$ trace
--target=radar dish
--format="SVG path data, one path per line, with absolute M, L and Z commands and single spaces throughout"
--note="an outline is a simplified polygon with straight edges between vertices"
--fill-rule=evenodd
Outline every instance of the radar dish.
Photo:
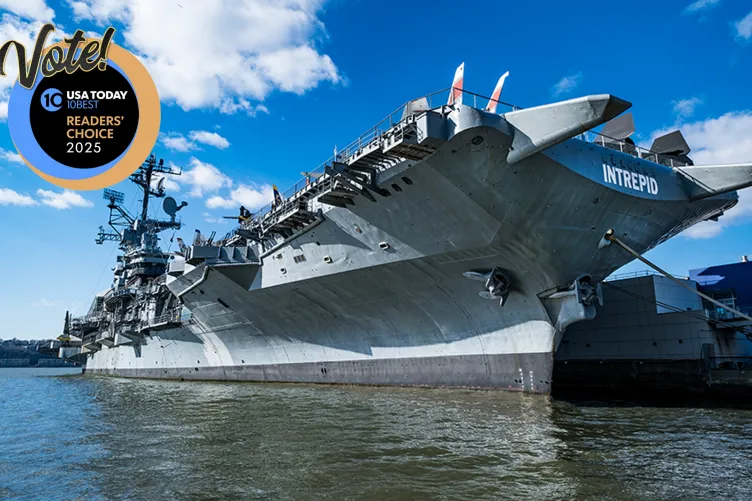
M 172 217 L 174 217 L 176 213 L 179 209 L 177 204 L 174 198 L 170 197 L 166 197 L 163 202 L 163 211 Z

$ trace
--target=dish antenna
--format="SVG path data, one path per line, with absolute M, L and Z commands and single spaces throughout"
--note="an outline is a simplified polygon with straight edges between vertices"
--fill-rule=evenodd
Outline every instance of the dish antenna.
M 160 193 L 164 190 L 165 179 L 167 179 L 164 177 L 160 177 L 157 183 L 157 192 L 161 192 Z
M 184 207 L 188 205 L 187 202 L 182 202 L 179 206 L 174 198 L 169 196 L 164 199 L 163 204 L 163 209 L 165 213 L 166 213 L 174 219 L 177 212 Z

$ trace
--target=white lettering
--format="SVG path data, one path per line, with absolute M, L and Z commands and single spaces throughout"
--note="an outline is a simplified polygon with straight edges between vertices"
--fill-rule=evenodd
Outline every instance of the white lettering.
M 127 95 L 128 91 L 98 91 L 95 90 L 91 91 L 66 91 L 67 99 L 72 100 L 104 99 L 125 99 Z
M 623 179 L 624 183 L 623 185 L 628 188 L 632 189 L 632 182 L 631 184 L 632 178 L 631 173 L 628 171 L 623 171 Z
M 659 186 L 657 180 L 653 177 L 612 166 L 604 162 L 602 166 L 603 168 L 603 176 L 606 183 L 612 184 L 638 191 L 645 192 L 656 196 L 659 192 Z
M 648 182 L 646 176 L 642 175 L 644 174 L 639 174 L 639 189 L 640 191 L 644 191 L 644 188 L 647 186 Z
M 607 166 L 608 173 L 608 177 L 607 182 L 609 182 L 615 184 L 617 183 L 617 179 L 616 175 L 615 168 L 610 166 Z

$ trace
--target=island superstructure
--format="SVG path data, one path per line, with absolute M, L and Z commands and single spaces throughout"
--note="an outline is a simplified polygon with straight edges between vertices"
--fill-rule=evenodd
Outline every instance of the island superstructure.
M 133 217 L 121 206 L 122 194 L 106 191 L 114 234 L 101 230 L 99 241 L 118 240 L 122 249 L 111 288 L 96 296 L 87 315 L 70 321 L 72 332 L 83 339 L 87 373 L 129 377 L 475 387 L 546 393 L 551 390 L 554 353 L 568 325 L 594 317 L 600 281 L 633 258 L 617 247 L 601 245 L 608 230 L 642 253 L 698 222 L 717 218 L 737 203 L 736 189 L 752 185 L 752 164 L 694 167 L 686 143 L 678 131 L 658 139 L 649 151 L 631 142 L 631 115 L 621 115 L 632 105 L 611 95 L 594 95 L 521 110 L 499 101 L 505 74 L 490 99 L 463 90 L 463 66 L 459 67 L 451 89 L 408 102 L 257 213 L 240 219 L 239 228 L 219 240 L 196 233 L 191 244 L 167 252 L 159 246 L 158 232 L 181 227 L 175 216 L 180 206 L 170 197 L 163 204 L 170 221 L 150 219 L 147 212 L 150 197 L 164 197 L 164 190 L 151 176 L 176 174 L 152 157 L 131 177 L 145 192 L 141 217 Z M 602 135 L 588 132 L 609 121 Z

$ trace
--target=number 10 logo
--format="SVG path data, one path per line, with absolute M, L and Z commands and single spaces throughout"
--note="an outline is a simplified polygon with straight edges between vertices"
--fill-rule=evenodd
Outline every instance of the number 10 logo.
M 41 101 L 42 107 L 46 110 L 51 112 L 59 110 L 63 105 L 63 96 L 62 92 L 53 88 L 51 88 L 44 91 L 41 96 Z

